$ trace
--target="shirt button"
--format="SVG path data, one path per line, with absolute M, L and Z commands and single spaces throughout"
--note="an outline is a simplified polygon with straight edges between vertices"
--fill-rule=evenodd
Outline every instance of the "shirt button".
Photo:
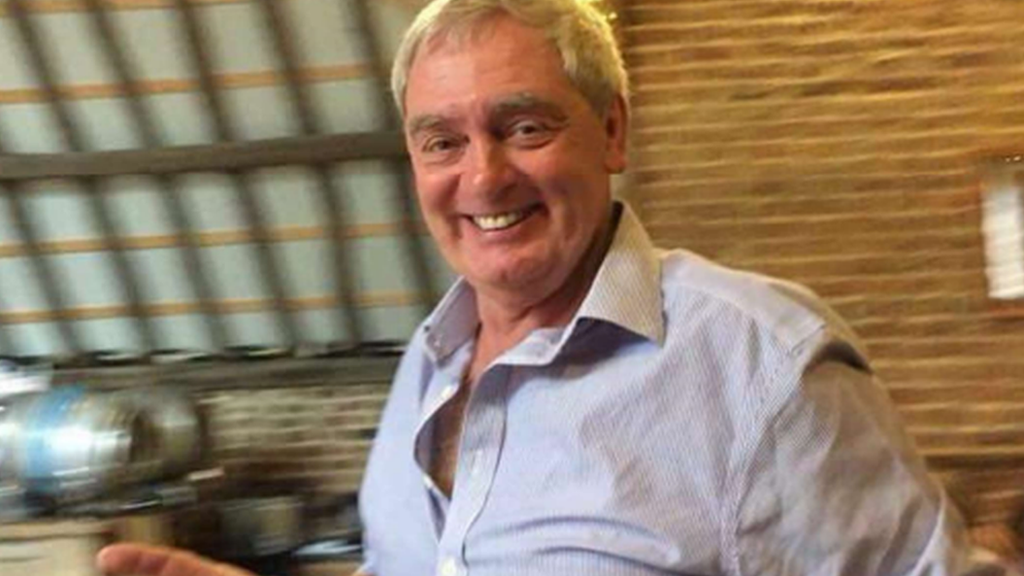
M 455 394 L 456 390 L 456 385 L 448 385 L 443 389 L 441 393 L 442 397 L 446 400 L 450 398 Z
M 439 576 L 458 576 L 458 566 L 454 558 L 448 557 L 442 564 L 439 572 Z

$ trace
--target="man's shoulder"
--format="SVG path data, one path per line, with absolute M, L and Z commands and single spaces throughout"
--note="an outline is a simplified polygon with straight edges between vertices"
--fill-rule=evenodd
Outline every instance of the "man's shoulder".
M 796 283 L 748 271 L 728 267 L 691 252 L 677 249 L 661 251 L 662 273 L 662 287 L 667 315 L 671 317 L 673 313 L 689 316 L 700 310 L 699 317 L 713 318 L 723 314 L 744 320 L 747 325 L 772 338 L 784 349 L 793 350 L 803 345 L 810 339 L 823 334 L 858 345 L 853 331 L 821 298 L 808 288 Z M 727 330 L 731 328 L 728 324 L 721 324 L 718 329 Z

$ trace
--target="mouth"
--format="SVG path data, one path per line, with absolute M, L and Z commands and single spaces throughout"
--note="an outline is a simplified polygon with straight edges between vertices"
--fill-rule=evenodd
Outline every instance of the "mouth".
M 524 209 L 515 211 L 485 215 L 477 215 L 468 217 L 478 228 L 486 232 L 498 231 L 510 228 L 518 224 L 530 216 L 536 209 L 536 207 L 529 207 Z

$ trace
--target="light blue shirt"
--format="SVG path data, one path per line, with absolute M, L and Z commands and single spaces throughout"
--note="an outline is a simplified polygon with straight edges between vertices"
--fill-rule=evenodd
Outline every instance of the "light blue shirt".
M 804 288 L 723 268 L 688 252 L 656 250 L 633 213 L 623 208 L 612 245 L 583 304 L 567 327 L 538 330 L 494 361 L 477 382 L 468 401 L 451 501 L 430 480 L 431 434 L 437 410 L 454 396 L 469 360 L 478 323 L 473 290 L 463 281 L 457 283 L 415 334 L 397 372 L 365 474 L 360 503 L 365 529 L 366 571 L 381 576 L 538 576 L 763 575 L 826 576 L 1004 574 L 966 546 L 960 521 L 914 451 L 852 333 Z

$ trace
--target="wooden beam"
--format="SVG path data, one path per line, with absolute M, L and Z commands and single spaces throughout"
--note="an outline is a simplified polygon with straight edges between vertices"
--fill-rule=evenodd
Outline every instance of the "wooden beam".
M 939 470 L 952 469 L 973 469 L 988 470 L 1000 468 L 1018 468 L 1024 466 L 1024 448 L 1017 445 L 1002 445 L 998 446 L 960 447 L 946 449 L 942 448 L 922 450 L 922 454 L 930 468 Z
M 19 193 L 20 182 L 7 182 L 0 180 L 0 196 L 7 205 L 9 217 L 13 222 L 32 273 L 40 286 L 44 302 L 50 309 L 60 309 L 67 305 L 63 293 L 58 287 L 62 285 L 56 281 L 57 272 L 52 259 L 43 258 L 35 228 L 28 216 L 23 203 L 23 199 Z M 61 340 L 61 346 L 73 354 L 81 352 L 81 343 L 76 332 L 70 323 L 63 319 L 59 319 L 56 324 L 58 334 Z M 5 149 L 4 137 L 0 132 L 0 155 Z
M 99 306 L 83 306 L 42 310 L 12 310 L 0 311 L 0 323 L 9 325 L 69 320 L 92 320 L 129 317 L 133 309 L 124 305 L 103 305 Z M 422 304 L 424 296 L 413 292 L 369 292 L 356 295 L 353 299 L 354 306 L 361 308 L 399 307 Z M 277 309 L 277 303 L 274 299 L 251 298 L 217 300 L 212 303 L 219 314 L 236 314 L 273 311 Z M 176 302 L 144 303 L 141 308 L 143 314 L 148 318 L 196 314 L 204 312 L 199 302 L 188 301 Z M 287 298 L 284 303 L 286 310 L 293 312 L 299 311 L 324 310 L 336 307 L 341 303 L 332 295 Z
M 19 352 L 16 348 L 14 344 L 9 331 L 2 321 L 0 321 L 0 354 L 9 355 L 15 355 Z M 3 182 L 0 182 L 0 194 L 7 203 L 11 203 L 12 195 L 8 193 L 8 186 L 5 186 Z M 0 311 L 10 308 L 4 300 L 4 295 L 0 291 Z M 0 152 L 3 148 L 2 134 L 0 134 Z M 33 265 L 38 263 L 32 263 Z
M 66 104 L 60 97 L 56 89 L 58 81 L 52 68 L 47 48 L 37 30 L 35 24 L 25 8 L 25 0 L 8 0 L 7 4 L 38 82 L 44 91 L 51 111 L 58 124 L 58 128 L 66 147 L 73 151 L 85 151 L 85 141 Z M 115 269 L 124 291 L 125 296 L 134 313 L 135 326 L 142 340 L 144 351 L 152 350 L 158 347 L 155 336 L 155 329 L 142 315 L 140 309 L 141 291 L 130 262 L 122 251 L 116 249 L 111 252 Z M 104 190 L 100 182 L 92 178 L 81 178 L 81 187 L 88 192 L 86 201 L 93 218 L 99 226 L 104 238 L 111 242 L 117 235 L 113 218 L 101 195 Z
M 318 195 L 325 212 L 333 241 L 331 245 L 331 261 L 337 298 L 344 304 L 338 310 L 337 324 L 351 345 L 362 342 L 363 329 L 355 312 L 354 294 L 353 267 L 341 236 L 346 220 L 345 208 L 341 200 L 341 187 L 325 164 L 314 166 L 314 173 Z M 257 0 L 268 32 L 274 46 L 278 61 L 288 80 L 287 90 L 293 114 L 297 117 L 303 134 L 309 136 L 323 133 L 323 122 L 314 105 L 306 85 L 301 80 L 299 70 L 301 59 L 298 46 L 294 42 L 290 24 L 286 14 L 274 0 Z
M 214 291 L 199 254 L 199 247 L 191 233 L 193 226 L 184 205 L 181 188 L 176 177 L 167 175 L 155 178 L 164 210 L 177 235 L 185 240 L 182 251 L 187 276 L 203 310 L 203 317 L 212 343 L 218 350 L 228 346 L 227 326 L 213 308 Z M 135 133 L 144 146 L 151 149 L 162 147 L 164 143 L 157 127 L 156 116 L 139 93 L 135 81 L 137 77 L 123 47 L 119 31 L 107 13 L 105 4 L 100 0 L 85 0 L 89 11 L 90 19 L 105 55 L 121 84 L 126 88 L 128 111 Z
M 56 13 L 79 12 L 88 10 L 87 0 L 29 0 L 25 5 L 25 9 L 32 13 Z M 172 0 L 103 0 L 104 7 L 111 10 L 121 10 L 126 11 L 173 8 Z M 197 5 L 240 4 L 251 2 L 253 0 L 188 0 Z M 8 11 L 4 5 L 0 3 L 0 17 L 9 16 Z
M 379 117 L 384 119 L 385 129 L 393 131 L 401 131 L 402 123 L 394 106 L 388 79 L 390 76 L 385 59 L 374 29 L 369 0 L 352 0 L 351 4 L 358 27 L 363 32 L 361 36 L 362 50 L 370 62 L 377 97 L 371 104 L 376 110 Z M 437 298 L 439 292 L 429 268 L 425 246 L 421 235 L 410 232 L 404 236 L 405 246 L 419 290 L 429 295 L 421 312 L 425 318 Z M 409 168 L 408 163 L 403 160 L 393 159 L 389 164 L 396 181 L 392 188 L 390 203 L 399 220 L 410 221 L 417 217 L 418 212 L 412 197 L 413 184 L 408 172 Z
M 128 150 L 48 154 L 0 154 L 0 180 L 29 180 L 40 179 L 172 174 L 203 172 L 227 172 L 293 165 L 323 164 L 372 159 L 402 158 L 406 156 L 404 137 L 396 131 L 279 138 L 255 141 L 222 143 L 207 145 L 169 147 L 146 150 Z
M 58 288 L 66 284 L 58 281 L 58 274 L 53 261 L 42 257 L 36 232 L 24 206 L 24 199 L 20 197 L 18 183 L 0 182 L 0 194 L 7 203 L 9 215 L 17 230 L 30 266 L 40 287 L 44 301 L 50 309 L 62 309 L 66 307 L 66 300 L 63 291 Z M 56 325 L 64 347 L 73 355 L 82 351 L 81 341 L 76 331 L 65 318 L 56 318 Z M 4 319 L 0 321 L 6 325 L 9 321 Z
M 0 321 L 0 355 L 9 356 L 18 355 L 19 351 L 16 347 L 8 328 L 4 322 Z M 9 309 L 9 305 L 5 301 L 1 292 L 0 294 L 0 314 L 2 314 L 4 310 Z
M 399 361 L 394 357 L 352 357 L 346 358 L 283 359 L 272 362 L 218 362 L 76 369 L 60 369 L 54 375 L 55 383 L 79 383 L 96 390 L 114 390 L 142 386 L 160 385 L 189 390 L 213 390 L 236 389 L 248 391 L 263 388 L 281 388 L 353 386 L 364 390 L 369 385 L 390 383 Z
M 282 85 L 287 81 L 281 72 L 274 70 L 260 70 L 247 72 L 220 73 L 213 76 L 213 80 L 218 89 L 229 90 Z M 297 72 L 303 83 L 326 83 L 366 77 L 369 73 L 368 66 L 361 64 L 338 64 L 303 68 Z M 107 99 L 123 97 L 128 89 L 122 83 L 89 83 L 85 84 L 61 84 L 55 88 L 63 100 Z M 165 78 L 161 79 L 136 80 L 131 87 L 141 94 L 150 95 L 188 93 L 200 90 L 199 82 L 191 78 Z M 0 104 L 45 103 L 46 93 L 39 88 L 0 88 Z
M 24 44 L 38 81 L 46 94 L 46 98 L 66 146 L 73 151 L 85 151 L 85 139 L 74 121 L 65 101 L 61 100 L 56 90 L 57 81 L 52 69 L 45 45 L 40 37 L 35 24 L 25 7 L 26 0 L 8 0 L 7 4 L 15 26 Z M 112 253 L 114 266 L 133 314 L 135 327 L 142 340 L 142 347 L 147 351 L 158 348 L 155 327 L 144 320 L 140 310 L 141 292 L 130 262 L 121 250 L 115 249 Z M 101 195 L 104 190 L 99 181 L 94 178 L 80 178 L 81 187 L 87 192 L 87 203 L 92 216 L 98 225 L 104 239 L 113 242 L 117 235 L 114 219 Z
M 199 247 L 215 247 L 253 243 L 257 239 L 251 230 L 216 230 L 178 234 L 160 234 L 118 237 L 117 246 L 123 250 L 143 250 L 177 248 L 193 244 Z M 426 234 L 426 230 L 416 222 L 389 222 L 345 226 L 339 237 L 343 240 L 363 238 L 396 236 L 411 228 L 418 234 Z M 41 254 L 72 254 L 108 251 L 113 247 L 103 238 L 78 238 L 74 239 L 38 242 L 35 249 Z M 322 239 L 333 240 L 330 229 L 322 226 L 292 226 L 281 228 L 268 229 L 267 241 L 276 243 L 305 241 Z M 24 242 L 11 243 L 0 243 L 0 258 L 28 257 L 33 252 Z
M 229 173 L 237 201 L 247 224 L 257 237 L 257 246 L 258 261 L 263 279 L 269 289 L 276 304 L 276 316 L 279 329 L 283 334 L 287 345 L 294 346 L 299 343 L 300 337 L 295 319 L 288 311 L 285 304 L 286 296 L 284 283 L 271 246 L 266 240 L 266 219 L 250 179 L 246 173 L 232 169 Z M 215 84 L 212 70 L 216 68 L 213 64 L 204 27 L 194 5 L 187 0 L 174 0 L 189 46 L 189 54 L 193 70 L 199 79 L 201 88 L 214 128 L 217 139 L 222 142 L 238 141 L 237 132 L 224 99 Z

